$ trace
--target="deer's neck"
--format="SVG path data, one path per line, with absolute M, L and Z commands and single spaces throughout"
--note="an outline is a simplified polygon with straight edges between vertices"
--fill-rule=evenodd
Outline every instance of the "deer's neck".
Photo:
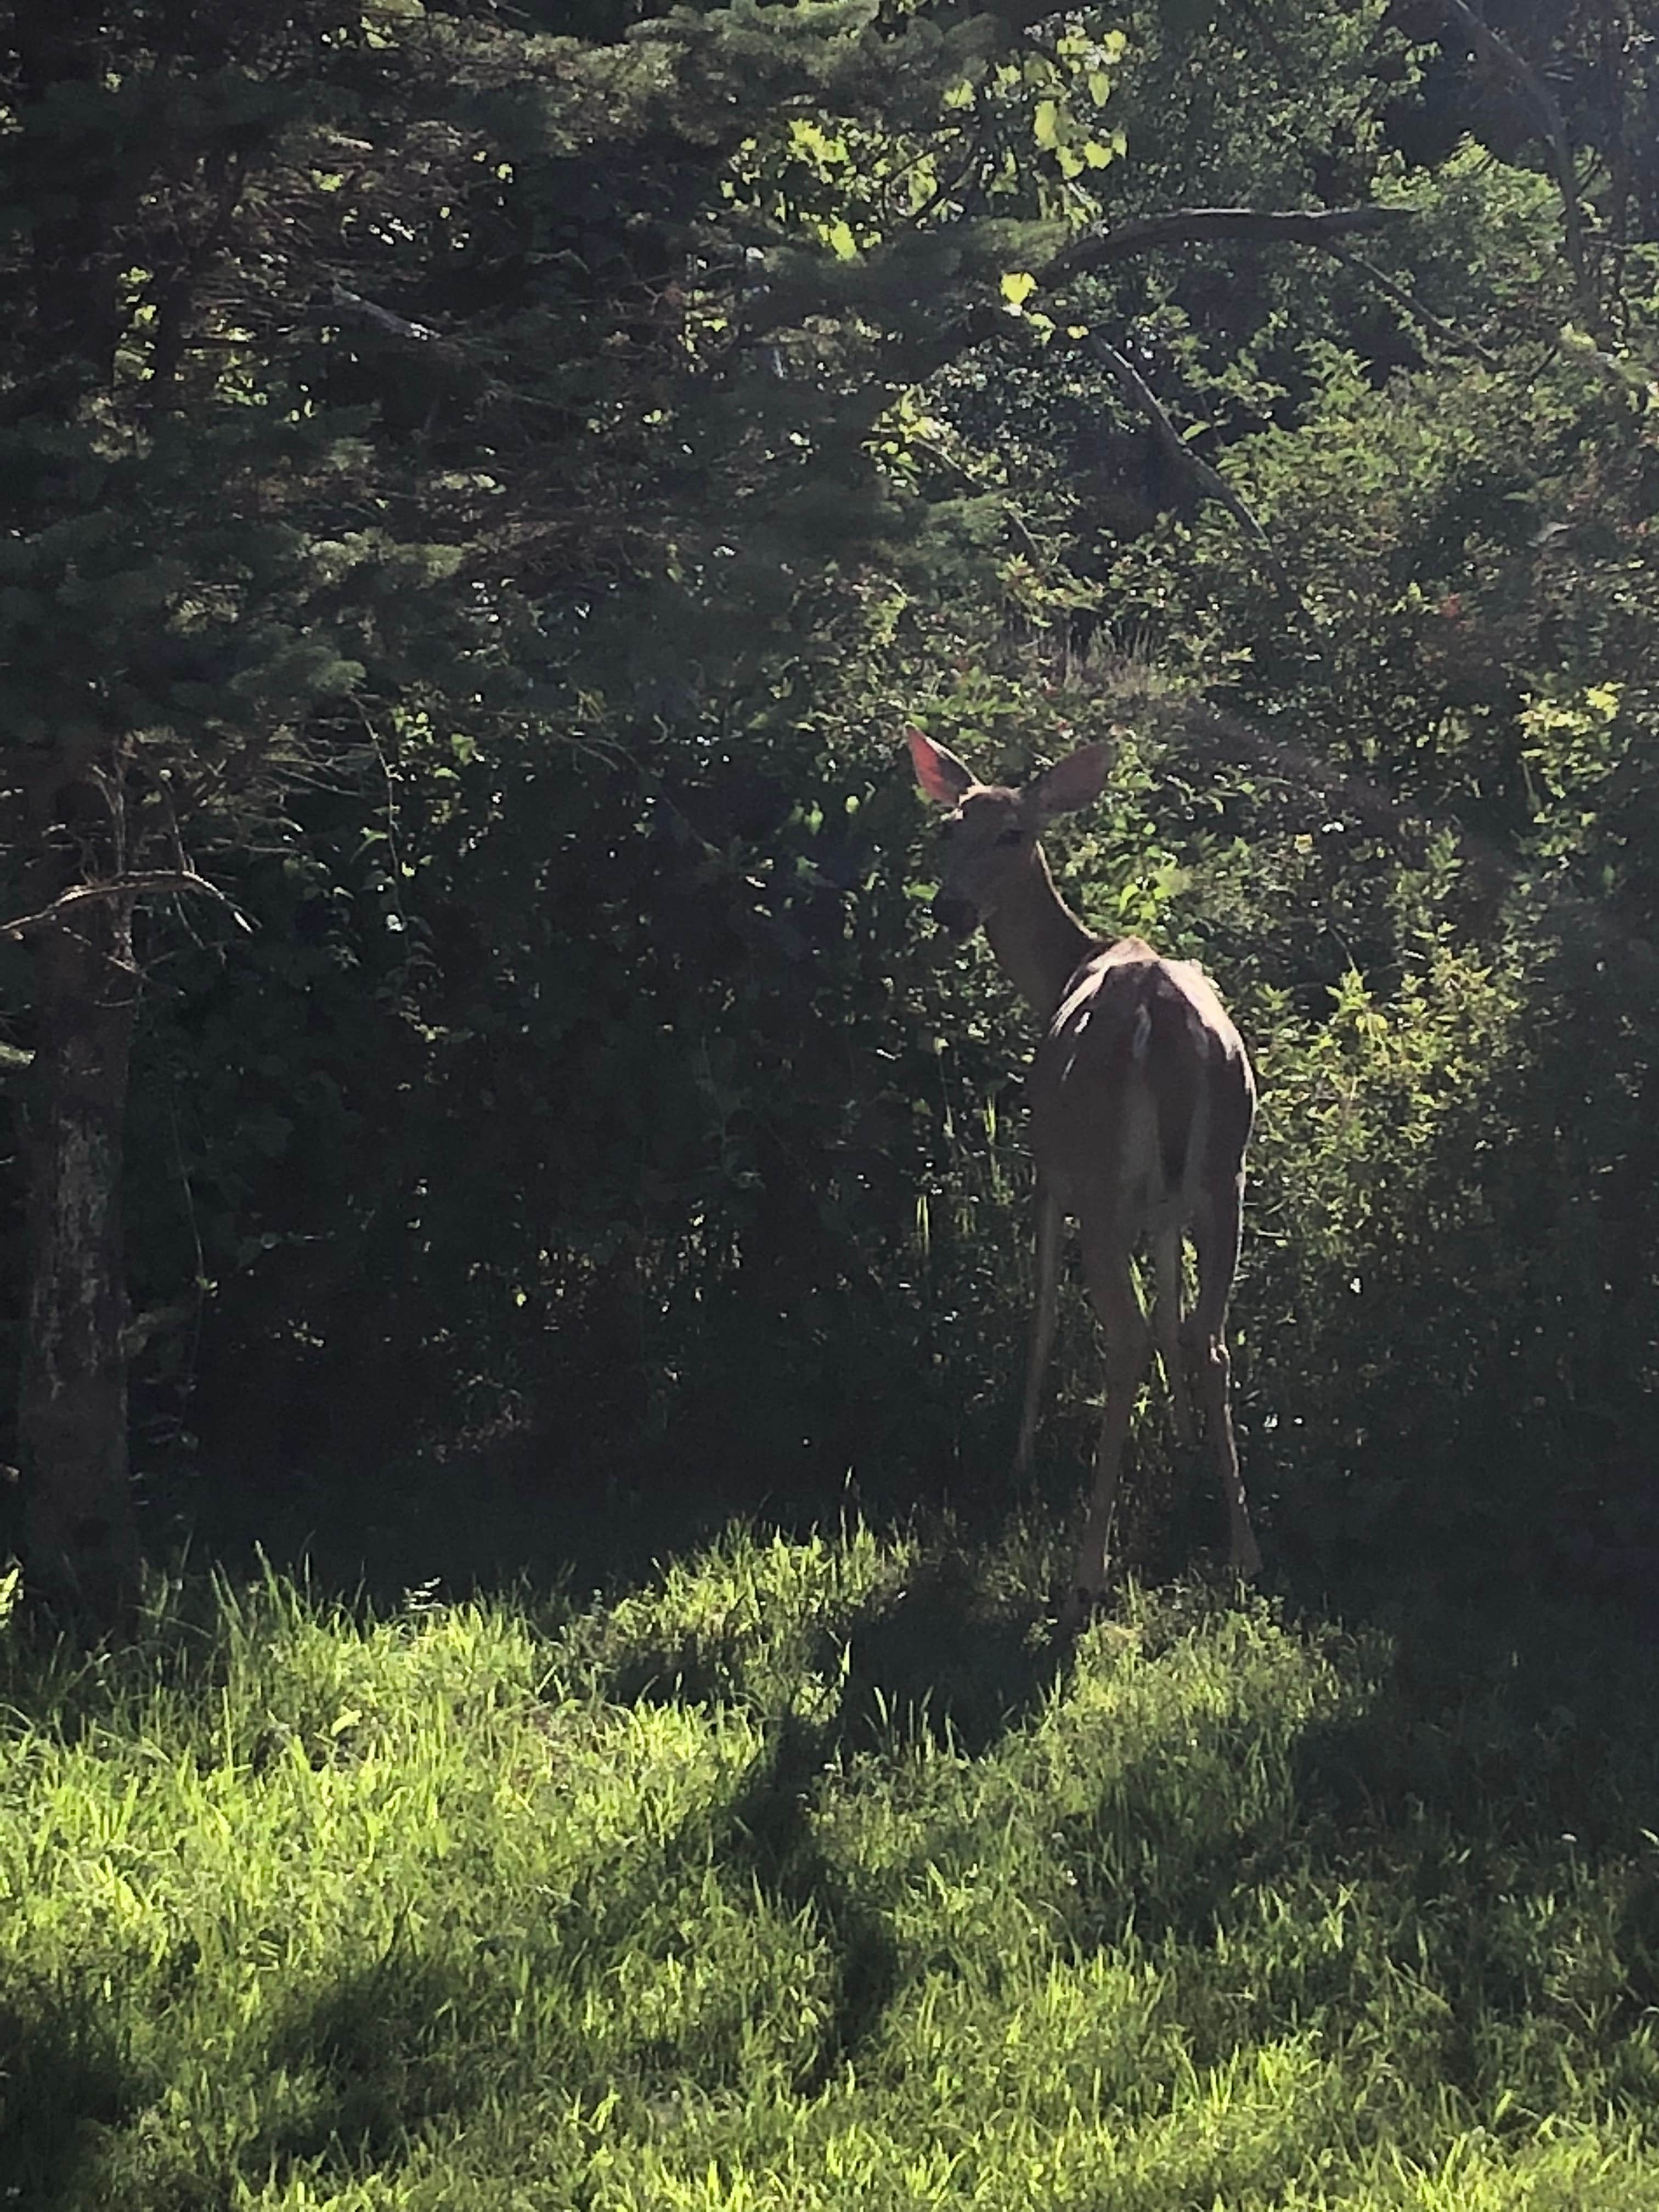
M 1101 947 L 1103 940 L 1087 929 L 1057 892 L 1040 846 L 1033 848 L 1030 869 L 1002 896 L 985 922 L 986 935 L 1000 967 L 1046 1024 L 1059 1007 L 1066 984 L 1080 963 Z

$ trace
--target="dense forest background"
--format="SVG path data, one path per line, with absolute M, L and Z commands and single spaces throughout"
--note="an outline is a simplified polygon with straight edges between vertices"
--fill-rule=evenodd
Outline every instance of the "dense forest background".
M 0 1166 L 0 1334 L 24 1379 L 10 1507 L 37 1555 L 66 1549 L 47 1385 L 78 1360 L 104 1503 L 131 1477 L 143 1545 L 295 1546 L 392 1582 L 576 1559 L 599 1516 L 650 1537 L 734 1510 L 886 1511 L 998 1485 L 1010 1450 L 1030 1274 L 1020 1084 L 1030 1027 L 990 962 L 930 933 L 927 828 L 896 744 L 911 718 L 980 766 L 1018 776 L 1078 741 L 1121 736 L 1109 798 L 1054 856 L 1075 904 L 1211 969 L 1252 1045 L 1264 1090 L 1234 1334 L 1245 1472 L 1277 1569 L 1310 1589 L 1570 1580 L 1640 1605 L 1659 1549 L 1652 1455 L 1659 1136 L 1659 9 L 1624 0 L 1142 0 L 1079 11 L 879 0 L 660 9 L 643 0 L 135 0 L 14 9 L 0 56 L 0 922 L 6 1147 Z M 1076 1495 L 1099 1368 L 1079 1297 L 1045 1451 L 1056 1498 Z M 1206 1539 L 1145 1421 L 1142 1555 Z M 53 1164 L 73 1154 L 118 1190 L 74 1269 Z

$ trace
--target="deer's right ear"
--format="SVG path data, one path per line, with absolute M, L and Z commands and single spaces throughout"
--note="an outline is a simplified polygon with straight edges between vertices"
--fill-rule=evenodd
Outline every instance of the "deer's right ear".
M 947 750 L 934 744 L 922 731 L 913 726 L 907 729 L 906 737 L 916 779 L 925 794 L 937 804 L 955 808 L 966 791 L 978 781 L 964 763 Z
M 1056 816 L 1092 803 L 1101 793 L 1116 749 L 1109 739 L 1081 748 L 1028 784 L 1021 793 L 1023 808 L 1039 823 L 1045 823 Z

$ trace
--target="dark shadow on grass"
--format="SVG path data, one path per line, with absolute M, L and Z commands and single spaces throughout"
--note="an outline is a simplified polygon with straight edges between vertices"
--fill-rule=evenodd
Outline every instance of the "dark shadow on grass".
M 1062 1671 L 1067 1656 L 1036 1605 L 988 1601 L 975 1585 L 968 1553 L 958 1546 L 924 1560 L 897 1599 L 871 1606 L 853 1625 L 848 1639 L 848 1669 L 835 1750 L 871 1749 L 896 1729 L 949 1742 L 968 1756 L 980 1757 L 1039 1706 Z
M 0 2203 L 32 2208 L 33 2212 L 58 2212 L 106 2201 L 100 2187 L 105 2130 L 122 2124 L 142 2100 L 142 2087 L 108 2023 L 109 2005 L 90 1988 L 15 1983 L 0 1995 Z
M 1193 2063 L 1208 2067 L 1282 2031 L 1285 2019 L 1322 2014 L 1333 2038 L 1361 2019 L 1383 1964 L 1336 1941 L 1303 1949 L 1285 1984 L 1257 1911 L 1261 1893 L 1291 1893 L 1341 1918 L 1344 1892 L 1382 1889 L 1399 1901 L 1398 1966 L 1407 1985 L 1438 1992 L 1416 2030 L 1429 2075 L 1474 2098 L 1493 2089 L 1489 2056 L 1493 2029 L 1504 2027 L 1617 2066 L 1616 2045 L 1626 2051 L 1626 2073 L 1650 2100 L 1653 2069 L 1644 2051 L 1659 1990 L 1659 1921 L 1643 1836 L 1659 1815 L 1659 1749 L 1650 1722 L 1659 1698 L 1659 1658 L 1628 1618 L 1571 1601 L 1480 1610 L 1422 1597 L 1346 1650 L 1352 1694 L 1342 1712 L 1311 1717 L 1288 1747 L 1288 1790 L 1251 1809 L 1244 1771 L 1256 1749 L 1248 1723 L 1219 1748 L 1238 1768 L 1237 1789 L 1183 1790 L 1157 1745 L 1115 1778 L 1109 1801 L 1064 1823 L 1077 1894 L 1076 1936 L 1085 1948 L 1112 1948 L 1132 1929 L 1180 1976 L 1182 1956 L 1249 1960 L 1248 1987 L 1235 2007 L 1202 2007 L 1188 2040 Z M 1603 1875 L 1625 1900 L 1609 1966 L 1589 1943 L 1593 2031 L 1576 1991 L 1559 1985 L 1565 1943 L 1572 1955 L 1575 1898 Z
M 242 2156 L 246 2172 L 278 2173 L 299 2161 L 359 2176 L 392 2158 L 412 2130 L 435 2116 L 465 2112 L 483 2091 L 456 2072 L 456 2055 L 467 2045 L 454 2025 L 478 1995 L 453 1967 L 418 1955 L 399 1936 L 374 1966 L 345 1972 L 295 1998 L 269 2041 L 268 2067 L 284 2079 L 283 2109 Z
M 971 1555 L 956 1537 L 933 1547 L 899 1592 L 883 1591 L 815 1635 L 802 1664 L 822 1679 L 841 1680 L 833 1711 L 808 1719 L 786 1710 L 770 1723 L 765 1756 L 722 1816 L 712 1844 L 717 1863 L 769 1898 L 787 1917 L 810 1911 L 834 1961 L 835 1990 L 817 2051 L 797 2085 L 810 2096 L 829 2085 L 873 2038 L 898 1988 L 901 1958 L 890 1929 L 890 1899 L 871 1893 L 823 1850 L 811 1815 L 826 1778 L 842 1777 L 850 1759 L 920 1736 L 978 1758 L 1028 1717 L 1047 1696 L 1066 1656 L 1034 1605 L 1013 1596 L 994 1598 L 975 1579 Z M 745 1699 L 741 1653 L 687 1642 L 645 1642 L 611 1656 L 602 1692 L 611 1702 L 717 1703 Z M 630 1927 L 632 1908 L 609 1905 L 607 1923 Z
M 796 2084 L 801 2095 L 820 2094 L 857 2057 L 878 2026 L 898 1986 L 901 1957 L 886 1917 L 828 1857 L 818 1844 L 809 1814 L 814 1787 L 823 1770 L 827 1747 L 820 1730 L 787 1715 L 774 1734 L 767 1759 L 731 1808 L 722 1854 L 791 1917 L 809 1911 L 823 1934 L 835 1961 L 835 1995 L 816 2052 Z
M 979 1757 L 1041 1704 L 1066 1663 L 1066 1650 L 1052 1632 L 1046 1611 L 1030 1596 L 988 1595 L 975 1576 L 974 1554 L 954 1527 L 929 1540 L 901 1590 L 882 1590 L 845 1614 L 815 1626 L 799 1662 L 803 1671 L 842 1680 L 836 1716 L 819 1730 L 825 1759 L 877 1747 L 897 1736 L 921 1735 Z M 650 1633 L 605 1655 L 599 1687 L 607 1701 L 620 1704 L 702 1704 L 751 1698 L 740 1637 L 687 1629 L 672 1638 Z
M 655 1563 L 701 1549 L 735 1517 L 773 1518 L 763 1502 L 733 1491 L 710 1469 L 670 1480 L 649 1468 L 581 1472 L 543 1462 L 529 1438 L 445 1457 L 415 1453 L 368 1471 L 312 1462 L 272 1472 L 255 1490 L 216 1483 L 209 1470 L 174 1470 L 157 1498 L 150 1547 L 153 1554 L 220 1566 L 236 1582 L 260 1571 L 262 1562 L 307 1583 L 322 1596 L 386 1609 L 413 1588 L 447 1600 L 522 1594 L 525 1588 L 616 1594 L 648 1574 Z M 807 1526 L 819 1501 L 808 1498 L 775 1514 L 779 1525 Z
M 780 1380 L 757 1349 L 750 1396 L 698 1389 L 664 1433 L 645 1434 L 637 1404 L 626 1422 L 603 1413 L 617 1378 L 589 1376 L 591 1411 L 580 1395 L 556 1417 L 502 1419 L 494 1428 L 437 1444 L 390 1423 L 372 1447 L 350 1454 L 322 1421 L 313 1443 L 296 1428 L 276 1450 L 266 1437 L 230 1437 L 228 1465 L 179 1453 L 156 1456 L 138 1481 L 146 1545 L 152 1558 L 220 1567 L 239 1582 L 266 1561 L 286 1574 L 305 1571 L 319 1595 L 387 1607 L 408 1589 L 431 1586 L 441 1599 L 520 1594 L 525 1587 L 613 1595 L 649 1576 L 655 1565 L 701 1551 L 734 1522 L 795 1535 L 834 1525 L 853 1511 L 878 1533 L 907 1526 L 914 1516 L 988 1498 L 1004 1499 L 1012 1425 L 964 1425 L 950 1407 L 899 1426 L 871 1415 L 803 1439 L 799 1413 L 779 1418 Z M 1069 1440 L 1062 1450 L 1056 1424 L 1055 1459 L 1073 1467 Z

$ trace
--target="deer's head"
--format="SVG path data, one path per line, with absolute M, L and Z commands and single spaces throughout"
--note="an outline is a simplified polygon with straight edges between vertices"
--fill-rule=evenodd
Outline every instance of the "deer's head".
M 1107 742 L 1085 746 L 1019 788 L 981 783 L 963 761 L 913 726 L 906 735 L 916 780 L 929 799 L 950 811 L 941 830 L 943 854 L 940 886 L 931 907 L 935 919 L 953 934 L 965 937 L 1030 875 L 1045 870 L 1037 842 L 1043 829 L 1057 816 L 1091 803 L 1099 796 L 1115 748 Z

